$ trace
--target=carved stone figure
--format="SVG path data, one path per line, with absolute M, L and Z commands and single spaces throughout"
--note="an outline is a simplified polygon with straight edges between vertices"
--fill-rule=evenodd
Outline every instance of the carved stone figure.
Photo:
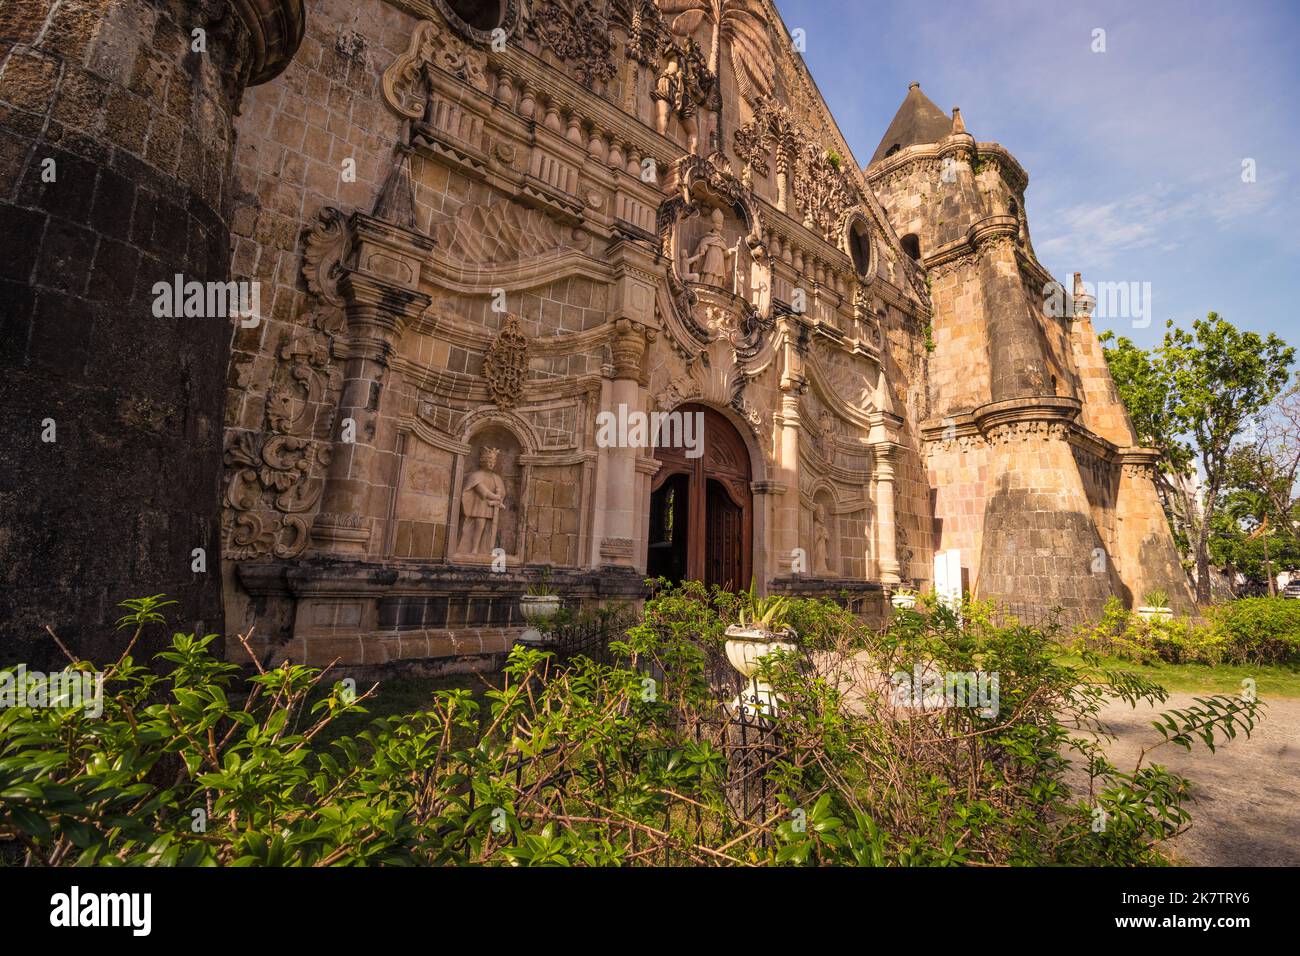
M 818 502 L 814 508 L 813 535 L 813 568 L 815 573 L 820 576 L 827 576 L 831 574 L 829 559 L 829 550 L 830 536 L 827 526 L 827 512 L 824 504 Z
M 651 96 L 656 102 L 658 132 L 662 135 L 668 135 L 671 117 L 675 115 L 679 118 L 687 135 L 689 148 L 692 154 L 698 153 L 699 131 L 696 117 L 697 107 L 687 88 L 687 78 L 682 66 L 682 58 L 679 50 L 671 44 L 665 51 L 665 61 Z
M 496 543 L 498 515 L 505 501 L 505 485 L 502 479 L 496 472 L 499 454 L 499 449 L 485 447 L 480 451 L 479 462 L 480 467 L 469 475 L 465 482 L 461 497 L 462 520 L 460 540 L 460 553 L 471 555 L 490 555 Z
M 729 264 L 739 252 L 739 243 L 729 247 L 723 237 L 723 230 L 725 223 L 725 216 L 721 209 L 714 209 L 711 216 L 711 230 L 696 247 L 696 253 L 686 261 L 688 278 L 709 285 L 722 288 L 729 288 L 728 276 L 731 271 Z M 696 263 L 703 263 L 697 271 L 695 268 Z

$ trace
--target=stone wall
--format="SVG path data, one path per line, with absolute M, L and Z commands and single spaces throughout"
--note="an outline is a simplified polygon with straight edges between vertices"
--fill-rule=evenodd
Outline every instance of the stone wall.
M 232 322 L 222 317 L 156 318 L 154 285 L 181 274 L 186 281 L 225 281 L 229 278 L 228 178 L 233 116 L 250 73 L 290 54 L 293 36 L 286 32 L 269 51 L 267 30 L 293 26 L 289 20 L 269 20 L 254 32 L 223 2 L 120 0 L 8 0 L 0 11 L 0 350 L 0 425 L 7 435 L 0 500 L 0 642 L 4 662 L 58 657 L 42 629 L 49 624 L 79 653 L 117 654 L 112 628 L 122 599 L 164 592 L 179 602 L 169 615 L 179 628 L 221 631 L 220 551 L 215 510 L 222 439 L 222 386 Z M 245 10 L 295 7 L 268 3 L 247 4 Z M 205 570 L 193 570 L 199 548 Z

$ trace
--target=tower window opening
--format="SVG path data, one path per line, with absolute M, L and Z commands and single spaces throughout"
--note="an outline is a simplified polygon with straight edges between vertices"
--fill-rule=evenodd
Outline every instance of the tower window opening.
M 900 241 L 901 246 L 904 252 L 911 258 L 916 261 L 921 260 L 921 249 L 919 237 L 914 234 L 910 234 L 903 237 Z

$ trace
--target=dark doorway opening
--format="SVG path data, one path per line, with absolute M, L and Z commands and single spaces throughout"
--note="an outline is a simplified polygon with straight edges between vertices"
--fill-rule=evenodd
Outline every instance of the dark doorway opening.
M 650 578 L 663 578 L 678 584 L 686 580 L 689 542 L 690 500 L 690 480 L 686 474 L 676 474 L 669 478 L 652 496 L 647 572 Z
M 652 488 L 647 572 L 652 578 L 661 576 L 676 583 L 691 580 L 733 591 L 749 588 L 751 574 L 753 503 L 748 449 L 730 422 L 716 410 L 689 404 L 677 410 L 684 415 L 701 414 L 704 423 L 702 455 L 690 459 L 681 448 L 659 448 L 655 453 L 662 466 Z

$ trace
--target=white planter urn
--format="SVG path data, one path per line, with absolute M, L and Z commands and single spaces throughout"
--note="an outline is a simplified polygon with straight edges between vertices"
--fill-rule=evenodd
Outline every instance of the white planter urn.
M 545 645 L 545 636 L 540 628 L 561 611 L 562 603 L 557 595 L 530 595 L 526 594 L 520 597 L 520 612 L 529 627 L 519 638 L 520 643 L 533 646 Z
M 729 662 L 748 682 L 748 687 L 730 704 L 736 711 L 747 717 L 774 715 L 778 711 L 779 697 L 769 683 L 759 676 L 762 658 L 777 652 L 795 653 L 799 649 L 793 642 L 794 632 L 787 628 L 777 631 L 732 624 L 726 631 L 725 653 Z
M 520 611 L 525 620 L 531 625 L 555 616 L 561 609 L 561 600 L 559 596 L 553 595 L 526 595 L 520 597 Z
M 1174 617 L 1174 612 L 1171 608 L 1163 607 L 1138 607 L 1136 610 L 1137 615 L 1142 619 L 1148 621 L 1172 621 Z
M 898 592 L 892 595 L 891 602 L 893 607 L 900 610 L 910 610 L 914 609 L 917 603 L 917 594 L 909 592 Z

